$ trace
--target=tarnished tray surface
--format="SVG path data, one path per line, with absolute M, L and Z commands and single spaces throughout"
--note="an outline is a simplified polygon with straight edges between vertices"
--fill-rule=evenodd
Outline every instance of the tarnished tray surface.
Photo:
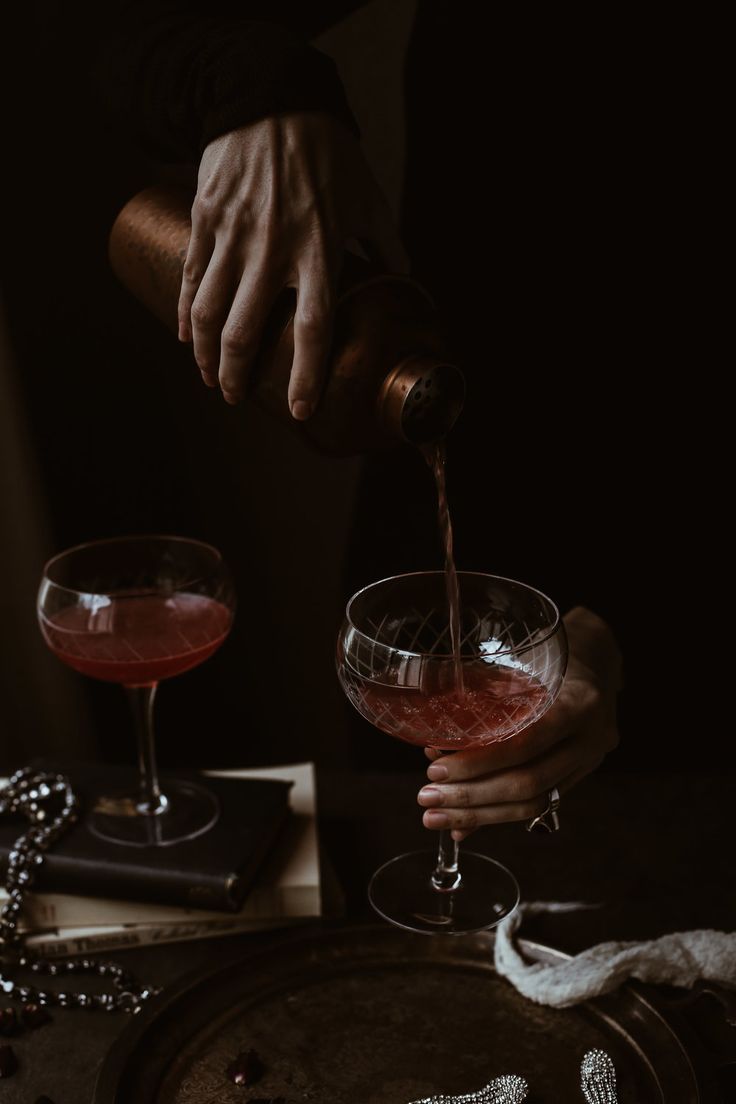
M 93 1104 L 241 1104 L 251 1097 L 283 1097 L 291 1104 L 400 1104 L 436 1092 L 468 1092 L 501 1073 L 518 1073 L 527 1079 L 533 1092 L 529 1104 L 580 1101 L 578 1065 L 587 1048 L 600 1045 L 612 1055 L 618 1072 L 620 1104 L 699 1104 L 701 1100 L 691 1062 L 671 1028 L 637 990 L 625 987 L 616 994 L 571 1010 L 547 1010 L 524 999 L 492 969 L 493 936 L 489 933 L 459 938 L 432 938 L 383 927 L 320 932 L 267 947 L 210 974 L 187 979 L 158 999 L 126 1029 L 102 1065 Z M 231 1085 L 223 1072 L 237 1051 L 253 1047 L 267 1066 L 262 1080 L 251 1091 Z M 551 961 L 565 957 L 540 945 L 521 942 L 524 953 L 534 960 Z

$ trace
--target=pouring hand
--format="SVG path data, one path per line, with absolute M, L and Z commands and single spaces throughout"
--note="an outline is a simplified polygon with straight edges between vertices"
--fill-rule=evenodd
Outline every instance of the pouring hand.
M 197 193 L 192 210 L 192 230 L 179 301 L 179 338 L 193 343 L 195 358 L 206 385 L 220 386 L 227 402 L 235 403 L 244 397 L 248 374 L 257 353 L 262 331 L 274 299 L 285 286 L 297 288 L 293 360 L 288 397 L 291 414 L 300 421 L 309 417 L 318 403 L 325 375 L 338 273 L 346 241 L 352 238 L 369 243 L 389 270 L 406 271 L 407 260 L 386 201 L 371 174 L 357 141 L 342 124 L 325 114 L 305 113 L 264 119 L 220 136 L 207 146 L 200 162 Z

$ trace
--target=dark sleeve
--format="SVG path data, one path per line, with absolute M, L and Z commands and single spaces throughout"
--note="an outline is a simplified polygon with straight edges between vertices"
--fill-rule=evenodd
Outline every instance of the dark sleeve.
M 106 14 L 100 23 L 85 32 L 93 38 L 88 44 L 93 91 L 100 95 L 119 126 L 153 157 L 173 161 L 195 161 L 209 142 L 223 133 L 267 116 L 297 111 L 324 111 L 340 119 L 357 133 L 334 62 L 311 46 L 302 32 L 284 22 L 242 18 L 249 5 L 208 3 L 201 14 L 193 4 L 152 5 L 138 2 L 113 5 L 114 15 Z

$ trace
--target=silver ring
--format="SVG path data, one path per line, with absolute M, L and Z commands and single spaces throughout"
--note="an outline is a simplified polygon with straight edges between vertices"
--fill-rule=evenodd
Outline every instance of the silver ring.
M 527 823 L 526 830 L 530 832 L 535 831 L 544 831 L 550 833 L 558 831 L 560 827 L 558 812 L 560 801 L 560 794 L 557 787 L 554 787 L 548 791 L 548 802 L 544 811 Z

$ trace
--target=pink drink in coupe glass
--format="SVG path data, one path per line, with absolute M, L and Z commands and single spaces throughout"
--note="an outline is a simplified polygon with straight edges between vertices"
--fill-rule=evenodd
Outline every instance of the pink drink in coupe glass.
M 202 595 L 179 592 L 167 597 L 155 594 L 135 595 L 90 596 L 88 605 L 68 606 L 41 618 L 41 627 L 48 646 L 64 662 L 82 674 L 132 687 L 150 685 L 195 667 L 210 657 L 227 637 L 232 621 L 232 612 L 218 600 Z
M 138 735 L 138 782 L 95 794 L 85 824 L 92 833 L 117 844 L 141 847 L 166 846 L 192 839 L 209 830 L 220 813 L 216 797 L 207 786 L 187 778 L 169 777 L 161 790 L 155 753 L 153 707 L 159 681 L 177 676 L 209 659 L 224 641 L 231 628 L 236 603 L 230 575 L 218 550 L 198 540 L 162 534 L 145 534 L 99 540 L 75 546 L 53 557 L 45 566 L 37 598 L 37 613 L 42 634 L 51 651 L 65 664 L 87 677 L 122 685 L 126 689 Z
M 363 700 L 353 703 L 378 729 L 412 744 L 446 750 L 456 750 L 493 743 L 510 737 L 542 715 L 550 704 L 550 692 L 540 681 L 523 671 L 499 666 L 492 668 L 481 661 L 476 665 L 466 665 L 463 672 L 464 689 L 460 694 L 452 682 L 447 687 L 423 690 L 404 686 L 393 686 L 382 680 L 363 680 L 361 689 L 354 688 L 352 692 Z
M 449 613 L 447 572 L 429 571 L 384 578 L 359 590 L 349 601 L 337 643 L 337 675 L 350 702 L 375 728 L 411 744 L 452 751 L 492 744 L 516 736 L 545 713 L 559 691 L 564 676 L 567 651 L 564 629 L 555 606 L 541 593 L 521 582 L 477 572 L 457 572 L 460 616 L 453 627 Z M 465 851 L 460 862 L 457 842 L 447 828 L 439 832 L 437 851 L 409 851 L 383 863 L 370 882 L 369 897 L 377 913 L 399 927 L 426 934 L 474 932 L 492 928 L 517 906 L 520 890 L 511 872 L 484 854 Z M 457 678 L 457 663 L 462 665 L 462 680 Z

